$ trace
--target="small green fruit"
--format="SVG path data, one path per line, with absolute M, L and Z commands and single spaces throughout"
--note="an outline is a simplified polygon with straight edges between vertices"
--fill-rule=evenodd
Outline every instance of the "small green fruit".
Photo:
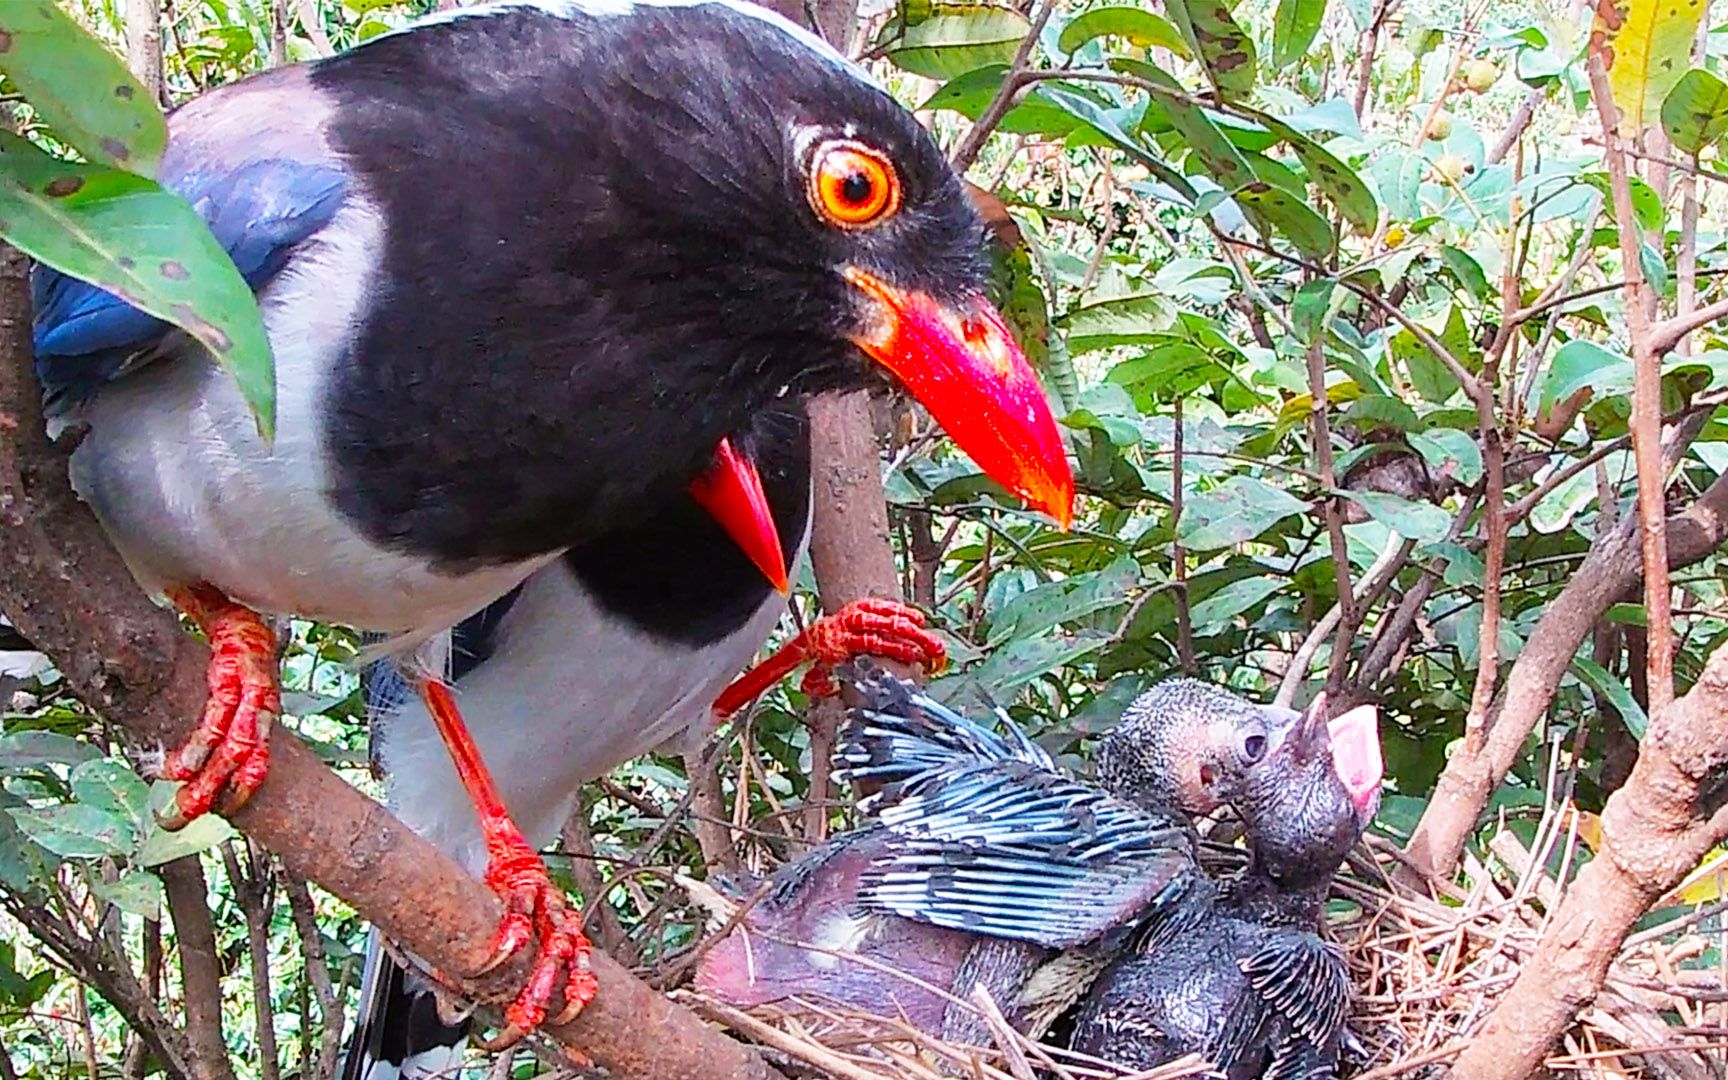
M 1444 110 L 1440 110 L 1432 117 L 1424 131 L 1425 138 L 1434 141 L 1443 141 L 1449 137 L 1453 129 L 1453 119 L 1450 113 Z
M 1462 157 L 1453 153 L 1447 153 L 1435 160 L 1433 166 L 1438 177 L 1450 182 L 1455 183 L 1462 179 L 1468 170 L 1468 165 Z
M 1463 71 L 1464 81 L 1469 90 L 1479 94 L 1484 93 L 1496 83 L 1500 74 L 1498 67 L 1491 61 L 1485 58 L 1475 58 L 1465 65 Z

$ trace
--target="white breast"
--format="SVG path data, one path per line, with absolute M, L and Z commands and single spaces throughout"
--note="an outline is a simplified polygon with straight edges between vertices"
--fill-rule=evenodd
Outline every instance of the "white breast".
M 550 844 L 573 808 L 582 784 L 635 757 L 670 742 L 678 749 L 692 748 L 710 733 L 712 700 L 753 659 L 785 609 L 785 599 L 772 591 L 749 621 L 725 638 L 701 648 L 648 636 L 599 606 L 560 560 L 533 575 L 499 627 L 496 650 L 455 686 L 458 706 L 518 825 L 535 848 Z M 422 704 L 416 698 L 372 722 L 376 754 L 389 776 L 391 805 L 406 824 L 477 873 L 485 863 L 474 811 L 464 796 L 445 749 Z
M 340 517 L 325 495 L 331 480 L 320 434 L 325 380 L 342 358 L 374 279 L 384 236 L 380 218 L 359 195 L 350 195 L 343 208 L 259 297 L 277 364 L 277 439 L 266 447 L 232 379 L 197 345 L 178 334 L 179 355 L 151 364 L 105 389 L 78 414 L 91 428 L 72 461 L 74 484 L 98 515 L 141 582 L 151 590 L 203 580 L 256 609 L 394 633 L 434 631 L 453 624 L 507 590 L 545 559 L 455 576 L 436 571 L 426 559 L 379 548 Z

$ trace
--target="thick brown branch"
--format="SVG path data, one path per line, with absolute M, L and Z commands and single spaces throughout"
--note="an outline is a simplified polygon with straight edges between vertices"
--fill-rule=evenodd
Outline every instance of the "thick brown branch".
M 1601 989 L 1608 970 L 1633 924 L 1728 832 L 1715 822 L 1702 823 L 1696 817 L 1701 784 L 1728 766 L 1728 646 L 1714 653 L 1697 683 L 1685 697 L 1654 716 L 1637 763 L 1625 786 L 1608 800 L 1602 818 L 1602 843 L 1598 856 L 1579 873 L 1518 978 L 1450 1071 L 1452 1076 L 1474 1080 L 1519 1080 L 1537 1072 L 1555 1039 Z
M 1642 272 L 1643 235 L 1633 209 L 1628 162 L 1618 130 L 1620 115 L 1607 80 L 1608 49 L 1599 30 L 1591 36 L 1587 65 L 1593 94 L 1602 123 L 1606 160 L 1625 277 L 1624 308 L 1634 370 L 1633 403 L 1628 423 L 1636 465 L 1648 648 L 1649 712 L 1657 714 L 1672 700 L 1674 638 L 1664 524 L 1663 490 L 1665 473 L 1661 461 L 1661 353 L 1654 348 L 1651 321 L 1654 298 Z
M 886 500 L 880 477 L 880 456 L 867 392 L 826 396 L 811 401 L 813 499 L 810 556 L 824 610 L 832 613 L 851 601 L 869 597 L 901 599 L 887 517 Z M 805 837 L 813 842 L 825 837 L 831 799 L 829 763 L 842 710 L 838 701 L 819 701 L 809 718 L 812 766 L 805 826 Z
M 1465 843 L 1497 786 L 1516 762 L 1537 720 L 1546 710 L 1575 653 L 1599 618 L 1641 580 L 1641 567 L 1637 514 L 1627 514 L 1612 533 L 1600 540 L 1543 615 L 1512 668 L 1489 717 L 1487 737 L 1479 753 L 1463 745 L 1447 765 L 1406 850 L 1414 863 L 1434 877 L 1449 877 L 1455 869 Z M 1728 477 L 1718 478 L 1692 505 L 1667 521 L 1668 557 L 1671 568 L 1691 565 L 1715 550 L 1728 536 Z M 1684 423 L 1670 447 L 1670 458 L 1677 458 L 1701 425 L 1704 413 Z
M 207 882 L 199 858 L 193 854 L 165 863 L 157 870 L 164 882 L 168 909 L 173 920 L 180 963 L 188 1043 L 189 1073 L 196 1080 L 234 1080 L 222 1033 L 222 996 L 220 964 L 208 902 Z

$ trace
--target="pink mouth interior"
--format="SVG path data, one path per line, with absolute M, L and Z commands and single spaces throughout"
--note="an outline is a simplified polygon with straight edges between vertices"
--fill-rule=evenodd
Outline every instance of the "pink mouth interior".
M 1377 711 L 1373 705 L 1361 705 L 1328 722 L 1328 734 L 1335 771 L 1358 807 L 1365 808 L 1377 799 L 1384 774 L 1384 767 L 1378 729 Z

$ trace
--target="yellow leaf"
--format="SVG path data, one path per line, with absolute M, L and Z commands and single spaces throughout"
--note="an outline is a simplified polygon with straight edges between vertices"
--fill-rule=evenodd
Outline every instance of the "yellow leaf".
M 1600 850 L 1602 839 L 1602 826 L 1600 817 L 1588 811 L 1573 809 L 1571 812 L 1576 822 L 1578 838 L 1594 853 Z
M 1658 905 L 1700 905 L 1714 902 L 1728 894 L 1728 849 L 1717 849 L 1705 857 Z
M 1689 67 L 1694 38 L 1704 7 L 1703 0 L 1598 0 L 1596 31 L 1608 41 L 1607 65 L 1609 81 L 1615 103 L 1621 109 L 1620 134 L 1634 138 L 1648 126 L 1658 122 L 1661 106 L 1667 95 Z

